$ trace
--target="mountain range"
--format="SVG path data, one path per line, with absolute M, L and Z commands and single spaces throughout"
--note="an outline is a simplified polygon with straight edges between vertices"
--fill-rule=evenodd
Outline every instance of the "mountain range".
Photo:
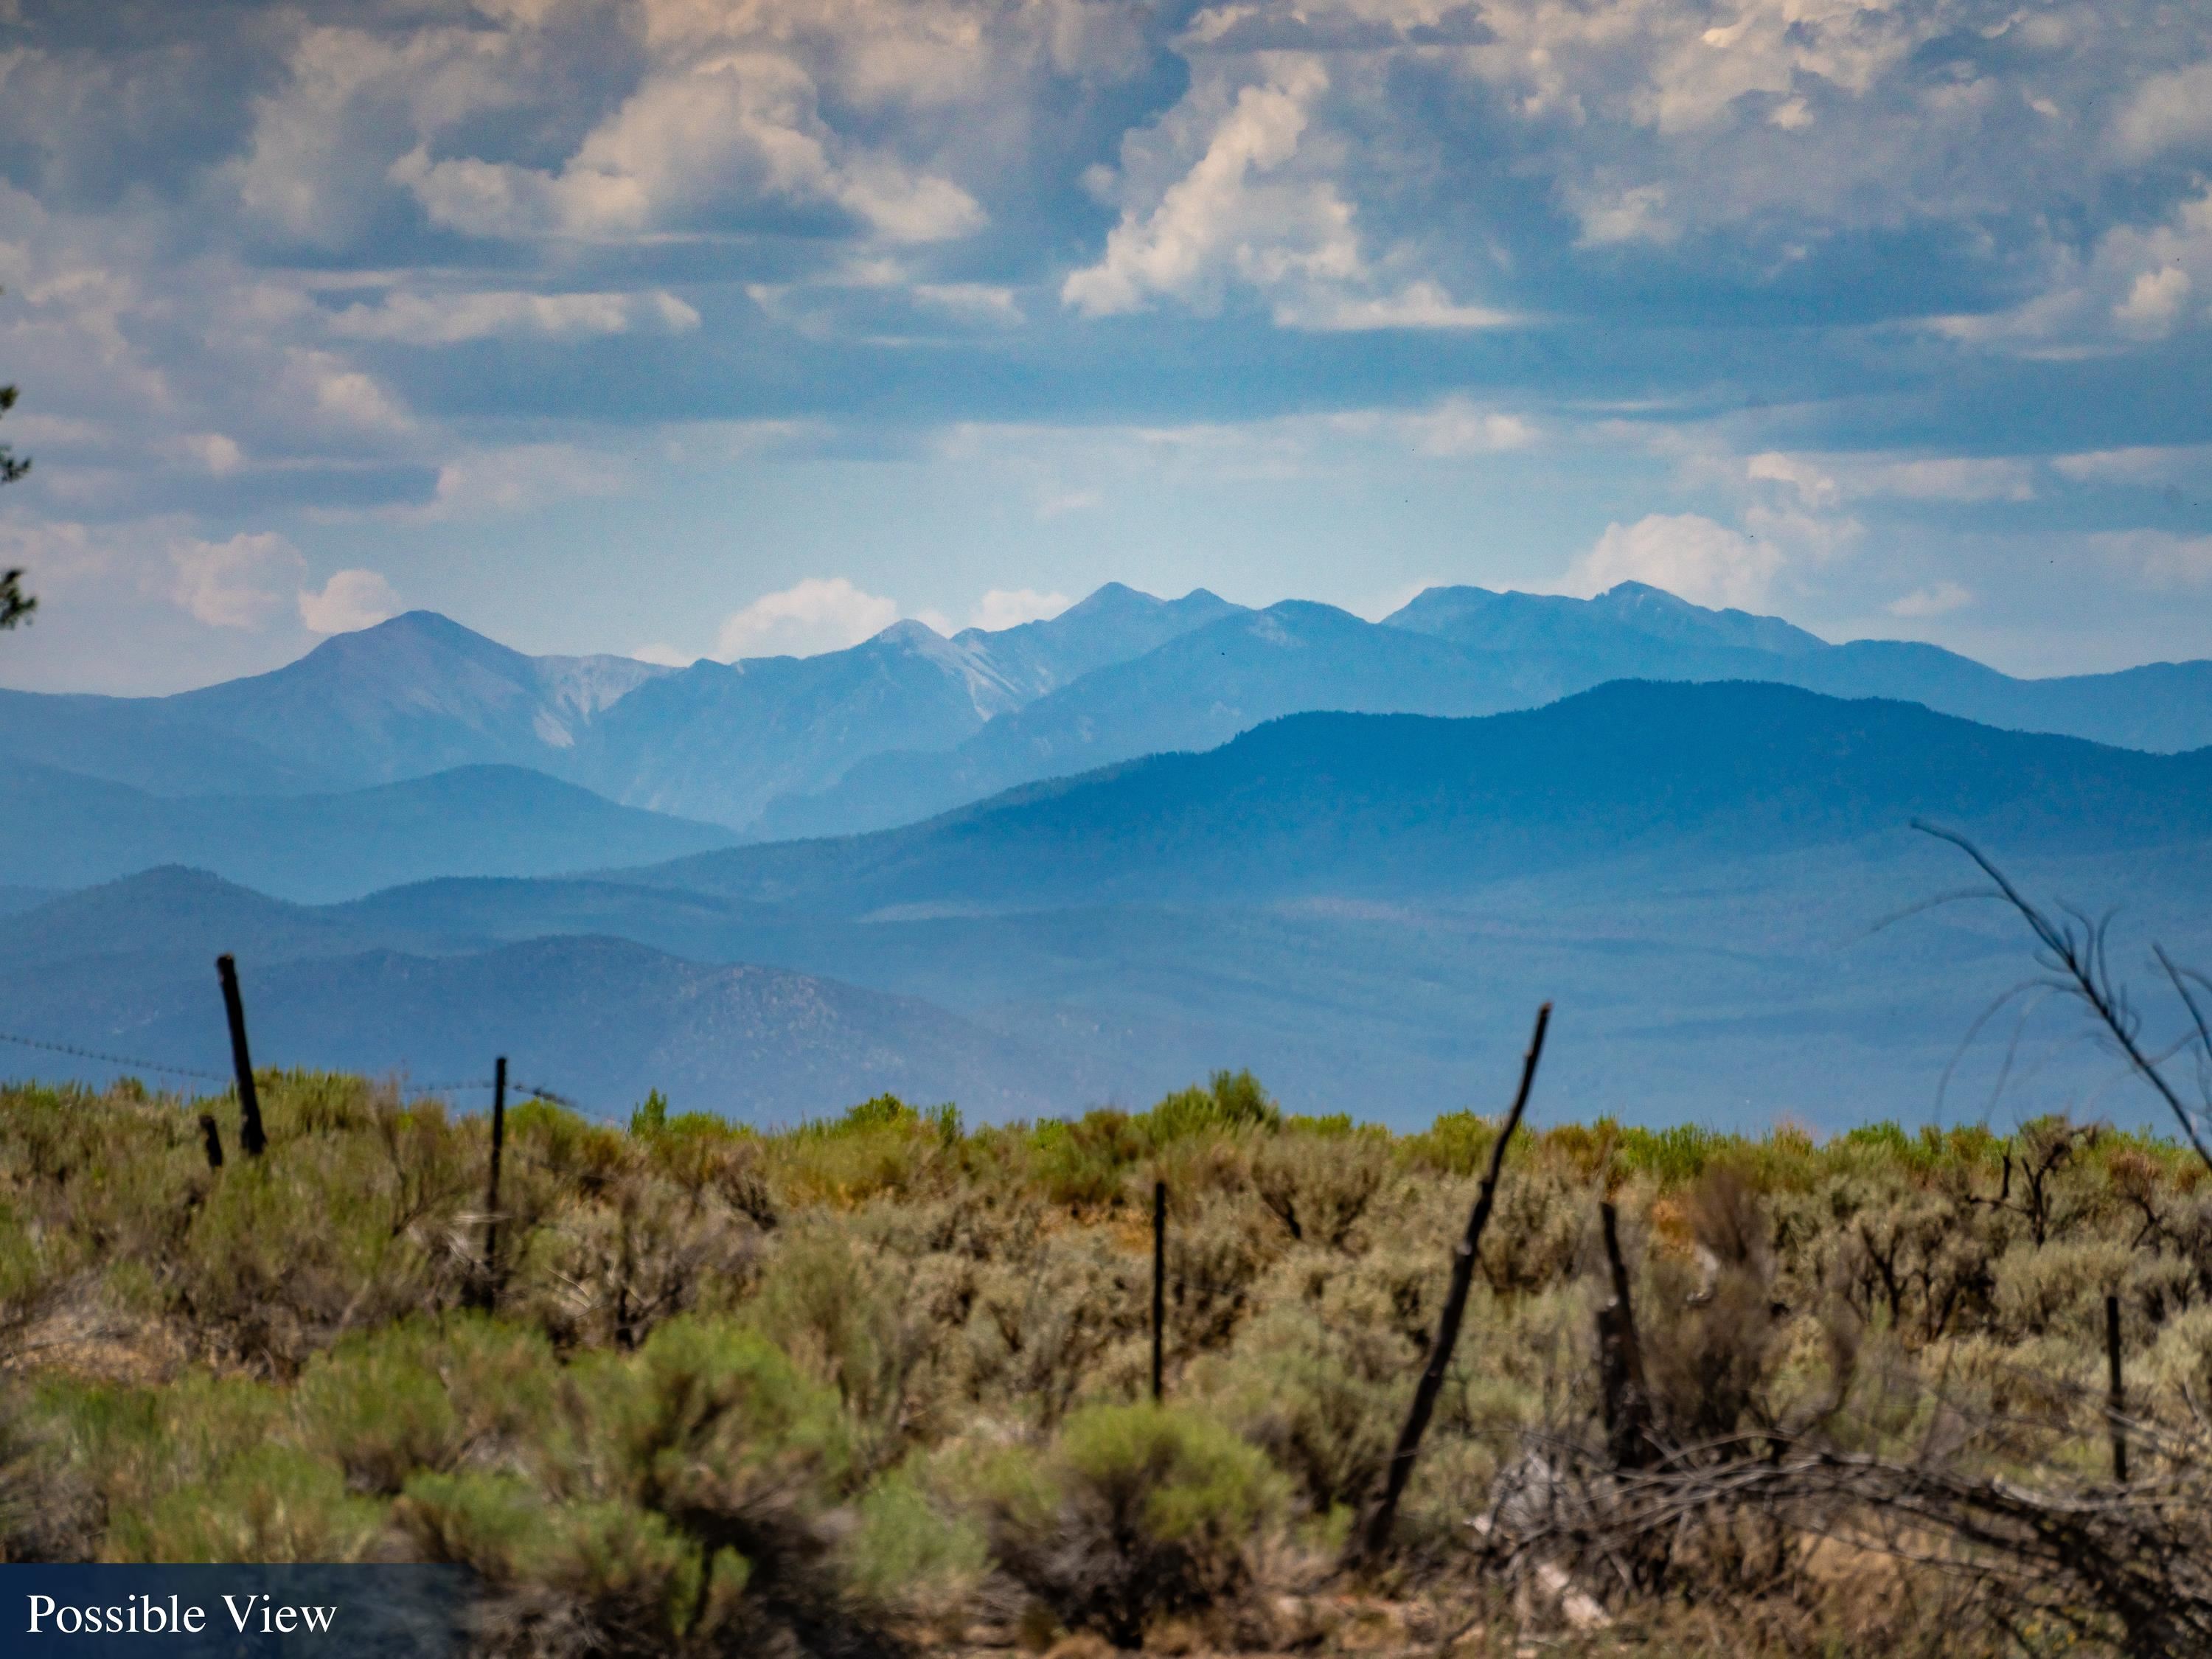
M 327 902 L 440 875 L 549 875 L 613 862 L 652 862 L 730 843 L 738 838 L 726 828 L 617 805 L 586 789 L 520 766 L 469 764 L 394 783 L 332 793 L 167 797 L 32 762 L 7 767 L 8 802 L 0 813 L 0 867 L 19 881 L 46 888 L 76 888 L 163 864 L 191 865 L 289 898 Z
M 2124 907 L 2112 960 L 2132 964 L 2154 936 L 2185 962 L 2212 963 L 2212 753 L 2160 754 L 1992 727 L 1893 701 L 1847 701 L 1771 683 L 1612 683 L 1537 709 L 1480 717 L 1307 714 L 1272 720 L 1209 752 L 1154 756 L 1015 790 L 921 823 L 835 841 L 732 846 L 591 876 L 417 882 L 335 904 L 291 904 L 199 872 L 161 869 L 0 914 L 0 1002 L 13 1032 L 220 1073 L 226 1048 L 210 957 L 237 952 L 264 1060 L 466 1079 L 506 1052 L 526 1077 L 617 1113 L 657 1085 L 676 1103 L 771 1121 L 834 1109 L 883 1086 L 985 1115 L 1146 1101 L 1218 1065 L 1252 1065 L 1294 1110 L 1346 1110 L 1403 1125 L 1463 1105 L 1493 1109 L 1536 1001 L 1559 1005 L 1542 1110 L 1756 1124 L 1788 1114 L 1816 1126 L 1933 1112 L 2133 1111 L 2106 1059 L 2059 1026 L 2020 1049 L 2008 1093 L 1990 1103 L 2005 1042 L 1951 1065 L 1978 1015 L 2032 968 L 2017 921 L 1996 907 L 1951 905 L 1905 915 L 1972 874 L 1954 851 L 1909 830 L 1929 816 L 1976 835 L 2038 894 Z M 99 1073 L 96 1063 L 33 1053 L 17 1069 Z
M 1323 713 L 1281 717 L 1206 753 L 1170 753 L 1020 789 L 923 823 L 866 836 L 766 844 L 702 854 L 636 874 L 636 879 L 826 913 L 862 915 L 918 907 L 1008 909 L 1109 902 L 1271 902 L 1317 896 L 1411 901 L 1465 894 L 1499 881 L 1635 859 L 1649 848 L 1696 860 L 1856 841 L 1924 817 L 1978 826 L 2021 851 L 2094 852 L 2212 837 L 2212 747 L 2172 757 L 1985 726 L 1899 701 L 1835 699 L 1778 684 L 1615 681 L 1538 709 L 1471 720 Z
M 1050 620 L 944 637 L 908 621 L 842 652 L 671 668 L 614 657 L 529 657 L 424 611 L 334 638 L 277 672 L 161 698 L 0 693 L 0 778 L 18 785 L 0 805 L 0 841 L 21 860 L 12 879 L 54 885 L 121 873 L 165 856 L 199 860 L 198 811 L 158 804 L 197 796 L 337 795 L 472 766 L 526 767 L 623 805 L 763 840 L 848 835 L 915 822 L 1018 786 L 1165 751 L 1208 750 L 1279 715 L 1318 710 L 1466 716 L 1536 708 L 1613 679 L 1767 681 L 1846 697 L 1896 697 L 1990 724 L 2167 753 L 2212 744 L 2212 662 L 2154 665 L 2104 675 L 2019 680 L 1932 646 L 1867 641 L 1833 645 L 1779 619 L 1703 608 L 1632 582 L 1590 599 L 1432 587 L 1380 623 L 1297 600 L 1249 611 L 1201 590 L 1167 601 L 1112 584 Z M 121 808 L 131 830 L 83 842 L 72 829 L 122 798 L 80 788 L 62 811 L 64 782 L 31 768 L 68 772 L 153 797 Z M 363 890 L 365 882 L 335 876 L 308 887 L 269 866 L 239 859 L 212 866 L 255 884 L 306 895 Z M 422 874 L 545 867 L 483 861 L 442 866 L 393 854 L 381 867 Z M 572 799 L 573 818 L 549 800 L 540 809 L 581 841 L 611 821 Z M 610 842 L 601 865 L 642 855 Z M 470 838 L 457 818 L 447 842 Z
M 132 698 L 0 691 L 0 761 L 44 765 L 166 796 L 335 793 L 411 779 L 465 765 L 520 765 L 582 786 L 622 805 L 744 828 L 778 795 L 826 789 L 856 760 L 884 749 L 947 750 L 998 716 L 1108 663 L 1127 659 L 1236 608 L 1202 591 L 1168 602 L 1112 584 L 1054 618 L 989 633 L 971 629 L 945 640 L 921 623 L 903 621 L 854 647 L 815 657 L 698 662 L 679 670 L 618 657 L 527 657 L 434 613 L 416 611 L 327 641 L 275 672 L 165 697 Z

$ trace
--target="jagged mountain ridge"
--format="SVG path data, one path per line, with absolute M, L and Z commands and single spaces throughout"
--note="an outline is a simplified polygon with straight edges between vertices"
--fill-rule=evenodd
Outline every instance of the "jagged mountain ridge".
M 669 669 L 617 658 L 530 658 L 428 612 L 329 641 L 286 669 L 168 698 L 131 699 L 0 694 L 0 756 L 173 796 L 325 793 L 476 764 L 528 766 L 630 806 L 725 825 L 753 840 L 845 835 L 907 823 L 1022 784 L 1164 751 L 1208 750 L 1273 717 L 1312 710 L 1472 715 L 1537 707 L 1615 678 L 1773 681 L 1843 696 L 1893 696 L 2009 729 L 2050 731 L 2166 752 L 2212 742 L 2212 663 L 2153 665 L 2114 674 L 2020 681 L 1935 647 L 1875 641 L 1832 645 L 1780 619 L 1704 608 L 1633 582 L 1590 599 L 1433 587 L 1378 625 L 1329 606 L 1294 600 L 1249 611 L 1201 590 L 1170 602 L 1111 584 L 1054 618 L 999 631 L 967 629 L 948 639 L 908 621 L 842 652 Z
M 672 668 L 614 656 L 531 658 L 433 612 L 416 611 L 324 642 L 297 661 L 273 672 L 161 698 L 0 692 L 0 759 L 54 767 L 162 795 L 292 794 L 365 787 L 470 765 L 526 766 L 591 788 L 621 804 L 743 827 L 777 793 L 824 789 L 857 759 L 884 748 L 946 749 L 1000 715 L 1100 665 L 1146 652 L 1181 632 L 1237 609 L 1201 589 L 1170 602 L 1112 583 L 1055 617 L 994 632 L 969 629 L 950 640 L 908 621 L 842 652 Z
M 1100 669 L 987 726 L 946 753 L 885 752 L 860 761 L 820 795 L 788 794 L 767 808 L 759 828 L 771 840 L 862 833 L 915 822 L 1010 787 L 1162 752 L 1209 750 L 1271 719 L 1314 710 L 1468 716 L 1536 708 L 1617 679 L 1772 682 L 1844 697 L 1896 697 L 2007 729 L 2048 732 L 2168 753 L 2212 743 L 2212 663 L 2153 665 L 2115 674 L 2020 681 L 1935 647 L 1871 641 L 1834 646 L 1780 619 L 1698 607 L 1644 584 L 1625 583 L 1592 599 L 1433 587 L 1376 625 L 1332 607 L 1296 600 L 1207 624 L 1143 656 Z

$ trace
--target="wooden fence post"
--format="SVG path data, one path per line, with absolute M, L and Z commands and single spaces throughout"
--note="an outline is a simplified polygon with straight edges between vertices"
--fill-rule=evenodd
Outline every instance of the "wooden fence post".
M 1155 1405 L 1164 1399 L 1164 1344 L 1166 1214 L 1167 1188 L 1164 1180 L 1156 1180 L 1152 1217 L 1153 1251 L 1151 1391 Z
M 1387 1546 L 1394 1519 L 1443 1381 L 1460 1329 L 1483 1234 L 1492 1211 L 1508 1143 L 1521 1123 L 1542 1049 L 1553 1006 L 1547 1000 L 1540 1009 L 1512 1106 L 1492 1149 L 1488 1166 L 1469 1218 L 1466 1233 L 1455 1249 L 1449 1291 L 1428 1359 L 1388 1468 L 1384 1492 L 1355 1543 L 1355 1559 L 1376 1555 Z
M 212 1114 L 202 1113 L 199 1118 L 199 1125 L 203 1132 L 204 1152 L 210 1170 L 222 1170 L 224 1164 L 224 1153 L 216 1121 Z
M 2105 1297 L 2106 1342 L 2108 1369 L 2108 1395 L 2112 1473 L 2115 1484 L 2124 1485 L 2129 1481 L 2126 1433 L 2122 1416 L 2125 1409 L 2121 1350 L 2120 1305 L 2118 1295 L 2109 1294 Z
M 1601 1231 L 1610 1273 L 1613 1299 L 1596 1314 L 1602 1407 L 1609 1459 L 1616 1468 L 1637 1468 L 1650 1461 L 1650 1403 L 1641 1361 L 1640 1341 L 1635 1322 L 1628 1275 L 1619 1243 L 1616 1208 L 1609 1200 L 1601 1203 Z
M 241 1112 L 240 1146 L 248 1158 L 259 1158 L 267 1145 L 256 1090 L 234 958 L 226 952 L 216 960 L 225 1003 L 238 1096 Z
M 504 1132 L 504 1099 L 507 1084 L 507 1059 L 502 1055 L 495 1059 L 491 1120 L 490 1146 L 485 1209 L 487 1219 L 483 1272 L 484 1285 L 482 1300 L 487 1311 L 495 1310 L 498 1291 L 497 1260 L 501 1175 Z

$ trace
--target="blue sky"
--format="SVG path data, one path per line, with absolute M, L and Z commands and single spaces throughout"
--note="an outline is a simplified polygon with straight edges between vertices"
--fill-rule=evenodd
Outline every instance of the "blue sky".
M 1202 584 L 1243 602 L 1316 597 L 1376 616 L 1430 581 L 1585 592 L 1630 577 L 1785 616 L 1828 635 L 1926 637 L 2028 673 L 2212 653 L 2212 9 L 2136 0 L 2090 6 L 1832 0 L 1260 0 L 1138 6 L 1094 0 L 362 0 L 305 5 L 0 0 L 0 370 L 24 395 L 0 431 L 38 465 L 0 498 L 0 561 L 27 566 L 45 609 L 0 654 L 0 684 L 48 689 L 160 691 L 278 664 L 331 631 L 423 605 L 528 649 L 729 655 L 842 645 L 902 615 L 946 627 L 1022 620 L 1114 578 L 1167 593 Z

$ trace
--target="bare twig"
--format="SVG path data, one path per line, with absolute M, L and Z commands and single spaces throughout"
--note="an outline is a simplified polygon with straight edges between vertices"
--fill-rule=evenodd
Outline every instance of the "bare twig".
M 2190 1143 L 2209 1170 L 2212 1170 L 2212 1152 L 2200 1134 L 2194 1115 L 2136 1038 L 2136 1022 L 2122 989 L 2114 983 L 2106 956 L 2106 921 L 2093 921 L 2075 912 L 2066 924 L 2056 922 L 2027 898 L 1972 842 L 1961 834 L 1915 818 L 1913 828 L 1958 848 L 1977 864 L 2033 932 L 2046 956 L 2046 965 L 2065 989 L 2091 1010 L 2133 1067 L 2166 1102 Z

